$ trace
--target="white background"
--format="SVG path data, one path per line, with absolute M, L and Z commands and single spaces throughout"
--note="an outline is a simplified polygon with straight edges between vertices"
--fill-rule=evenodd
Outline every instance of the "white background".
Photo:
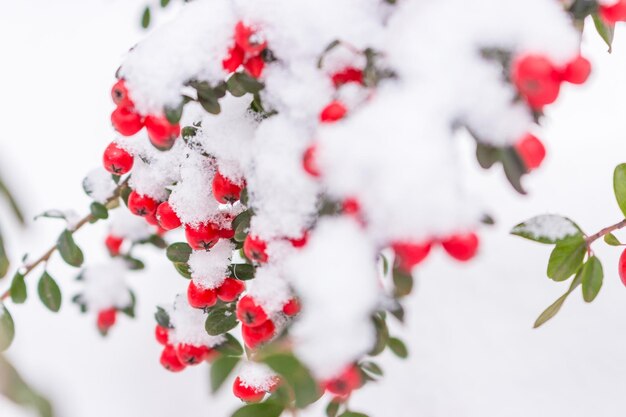
M 626 35 L 619 27 L 612 56 L 593 32 L 587 34 L 583 49 L 594 63 L 593 79 L 583 88 L 566 87 L 557 105 L 550 108 L 544 129 L 537 131 L 548 145 L 549 155 L 543 168 L 525 181 L 531 195 L 521 198 L 507 187 L 500 172 L 479 172 L 467 141 L 468 182 L 477 183 L 476 192 L 492 210 L 498 226 L 483 231 L 481 257 L 466 267 L 454 264 L 437 251 L 419 272 L 416 290 L 408 302 L 408 325 L 393 331 L 408 340 L 412 357 L 406 362 L 384 355 L 385 380 L 358 393 L 352 401 L 353 408 L 366 411 L 373 417 L 597 416 L 609 417 L 626 415 L 626 292 L 615 271 L 619 250 L 598 243 L 596 251 L 605 265 L 605 284 L 595 303 L 586 306 L 578 292 L 569 298 L 558 317 L 540 330 L 531 330 L 534 318 L 566 289 L 566 284 L 554 283 L 544 277 L 549 248 L 507 235 L 507 231 L 519 221 L 545 211 L 569 215 L 590 234 L 621 218 L 612 195 L 611 175 L 614 165 L 626 159 L 626 138 L 623 99 L 626 95 Z M 79 185 L 85 173 L 100 163 L 101 152 L 111 139 L 109 89 L 124 52 L 144 35 L 138 27 L 143 0 L 4 0 L 0 6 L 0 172 L 15 190 L 29 217 L 49 208 L 86 210 L 88 202 Z M 72 280 L 76 272 L 53 259 L 49 270 L 63 286 L 66 299 L 60 314 L 49 314 L 33 296 L 24 306 L 9 305 L 16 322 L 18 335 L 8 355 L 32 384 L 53 399 L 60 417 L 225 416 L 238 405 L 229 394 L 213 397 L 209 395 L 207 367 L 198 367 L 179 374 L 166 373 L 158 364 L 159 348 L 152 336 L 154 304 L 167 301 L 186 284 L 163 259 L 150 253 L 150 269 L 131 277 L 131 285 L 139 295 L 138 320 L 122 319 L 105 341 L 95 331 L 94 316 L 82 316 L 68 300 L 77 288 Z M 15 260 L 27 251 L 37 255 L 54 241 L 62 226 L 53 220 L 37 221 L 27 230 L 18 230 L 5 206 L 0 207 L 0 221 Z M 106 231 L 101 226 L 76 234 L 91 263 L 105 254 L 101 241 Z M 31 415 L 0 399 L 0 417 L 17 417 Z M 37 277 L 28 277 L 31 294 Z M 323 415 L 319 409 L 309 415 Z M 9 282 L 0 282 L 2 291 Z

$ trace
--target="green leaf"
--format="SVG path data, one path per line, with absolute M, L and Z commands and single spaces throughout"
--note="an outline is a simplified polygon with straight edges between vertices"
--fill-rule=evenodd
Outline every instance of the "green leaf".
M 249 228 L 252 215 L 252 210 L 246 210 L 235 217 L 232 222 L 232 227 L 235 232 L 234 239 L 239 242 L 243 242 L 245 240 Z
M 221 356 L 215 360 L 211 366 L 210 371 L 210 379 L 211 389 L 212 393 L 216 393 L 221 387 L 227 379 L 234 369 L 240 360 L 240 357 L 225 356 Z
M 173 125 L 175 125 L 179 123 L 182 117 L 184 105 L 184 101 L 180 101 L 182 102 L 177 106 L 173 108 L 167 107 L 165 108 L 164 113 L 167 120 Z
M 192 252 L 192 248 L 188 244 L 184 242 L 178 242 L 170 245 L 166 250 L 166 255 L 169 260 L 176 263 L 187 263 Z
M 591 256 L 584 265 L 581 272 L 583 298 L 587 302 L 592 302 L 600 291 L 603 281 L 603 268 L 601 263 L 596 256 Z
M 184 263 L 175 262 L 176 263 L 173 263 L 174 267 L 178 273 L 182 276 L 187 279 L 191 279 L 191 272 L 190 268 L 188 264 Z
M 413 276 L 409 273 L 407 273 L 398 268 L 394 268 L 393 271 L 394 293 L 394 297 L 403 297 L 409 295 L 412 291 L 414 283 Z
M 403 341 L 399 339 L 394 337 L 390 337 L 388 341 L 388 346 L 393 353 L 400 358 L 405 359 L 408 357 L 408 350 L 406 346 Z
M 135 317 L 136 300 L 136 296 L 135 294 L 132 290 L 128 290 L 129 292 L 130 300 L 130 304 L 124 308 L 120 310 L 122 313 L 131 318 Z
M 587 248 L 584 238 L 580 235 L 576 235 L 565 239 L 558 242 L 555 247 L 550 256 L 546 275 L 555 281 L 564 281 L 575 273 L 581 267 Z
M 336 417 L 338 413 L 340 405 L 340 402 L 336 401 L 332 401 L 327 405 L 326 409 L 326 413 L 327 417 Z
M 369 417 L 365 414 L 356 412 L 349 411 L 347 411 L 343 413 L 338 417 Z
M 298 361 L 293 355 L 285 353 L 278 353 L 267 356 L 263 361 L 277 373 L 282 376 L 284 381 L 292 388 L 295 396 L 295 404 L 297 408 L 304 408 L 310 404 L 318 400 L 322 393 L 319 390 L 318 385 L 311 375 L 307 368 Z
M 146 7 L 143 12 L 141 20 L 141 27 L 145 29 L 149 27 L 151 19 L 151 12 L 150 7 Z
M 616 236 L 611 233 L 607 233 L 609 234 L 604 235 L 604 240 L 608 245 L 615 246 L 621 246 L 622 244 L 617 238 Z
M 90 211 L 93 217 L 97 219 L 107 219 L 109 215 L 108 213 L 108 209 L 102 204 L 97 202 L 93 202 L 90 206 Z
M 220 335 L 229 331 L 236 327 L 238 323 L 236 315 L 232 309 L 227 307 L 219 307 L 210 311 L 210 312 L 207 316 L 205 323 L 205 328 L 208 334 L 214 336 Z
M 242 86 L 244 90 L 252 94 L 256 94 L 260 92 L 264 88 L 264 84 L 244 72 L 236 73 L 231 78 L 235 77 L 237 82 Z
M 236 74 L 232 74 L 234 75 L 230 77 L 227 82 L 227 90 L 235 97 L 240 97 L 244 96 L 247 92 L 246 90 L 237 79 Z
M 282 405 L 272 402 L 266 402 L 262 403 L 254 404 L 249 404 L 242 407 L 235 411 L 232 415 L 232 417 L 279 417 L 282 413 L 284 409 Z
M 607 25 L 601 17 L 596 13 L 592 15 L 595 27 L 597 31 L 600 36 L 608 46 L 608 52 L 611 53 L 612 51 L 612 43 L 614 36 L 614 25 Z
M 369 373 L 377 376 L 381 376 L 383 375 L 383 371 L 380 367 L 380 366 L 373 362 L 365 361 L 367 362 L 362 362 L 360 365 L 361 368 Z
M 40 417 L 53 417 L 54 413 L 49 401 L 43 397 L 26 383 L 19 374 L 14 367 L 10 365 L 6 359 L 0 356 L 0 373 L 3 382 L 0 386 L 0 394 L 16 404 L 24 407 L 28 407 L 37 412 Z M 27 415 L 33 415 L 31 412 Z
M 9 271 L 10 263 L 5 247 L 3 238 L 1 234 L 0 235 L 0 279 L 5 277 Z
M 16 273 L 14 276 L 9 290 L 12 301 L 16 304 L 21 304 L 25 302 L 27 298 L 27 290 L 24 277 L 21 273 Z
M 170 319 L 169 315 L 167 311 L 161 307 L 157 306 L 157 310 L 155 314 L 155 319 L 159 325 L 165 328 L 171 328 Z
M 70 231 L 66 229 L 61 234 L 58 239 L 57 244 L 57 248 L 63 260 L 68 264 L 75 267 L 79 267 L 83 264 L 84 260 L 83 254 L 81 250 L 76 244 Z
M 215 347 L 215 351 L 216 350 L 225 356 L 242 356 L 244 352 L 243 348 L 239 341 L 233 336 L 229 333 L 225 333 L 224 335 L 226 339 L 223 343 Z
M 513 147 L 508 147 L 500 149 L 500 156 L 506 177 L 509 182 L 517 192 L 524 195 L 526 192 L 521 183 L 521 178 L 526 172 L 526 168 L 522 160 Z
M 547 244 L 555 244 L 561 240 L 573 236 L 582 235 L 582 232 L 578 225 L 568 218 L 563 216 L 550 214 L 533 217 L 517 225 L 509 232 L 513 235 L 519 236 L 537 242 Z M 555 229 L 558 233 L 554 233 Z
M 626 163 L 623 163 L 615 167 L 613 180 L 614 192 L 618 205 L 625 217 L 626 215 Z
M 170 2 L 170 0 L 160 0 L 160 6 L 164 8 L 168 6 Z
M 141 270 L 145 268 L 145 266 L 144 262 L 130 255 L 126 254 L 122 258 L 126 266 L 129 270 Z
M 372 319 L 375 327 L 376 333 L 376 341 L 374 346 L 368 355 L 375 356 L 383 352 L 388 343 L 389 337 L 389 333 L 387 325 L 385 319 L 378 314 L 375 314 Z
M 538 328 L 557 314 L 561 308 L 564 302 L 574 289 L 581 284 L 582 278 L 582 270 L 579 270 L 576 276 L 570 285 L 568 291 L 542 312 L 535 322 L 533 327 Z
M 233 264 L 230 269 L 231 269 L 233 277 L 234 277 L 240 280 L 249 280 L 254 278 L 256 269 L 253 265 L 247 264 Z
M 38 291 L 39 297 L 42 302 L 50 311 L 55 312 L 59 312 L 62 302 L 62 298 L 60 288 L 52 277 L 45 270 L 39 281 L 38 286 Z
M 477 160 L 480 166 L 484 169 L 488 169 L 492 167 L 495 163 L 499 161 L 499 149 L 495 147 L 485 144 L 477 140 L 476 154 Z
M 11 345 L 15 335 L 15 328 L 13 319 L 11 315 L 4 305 L 0 302 L 0 352 L 5 351 Z

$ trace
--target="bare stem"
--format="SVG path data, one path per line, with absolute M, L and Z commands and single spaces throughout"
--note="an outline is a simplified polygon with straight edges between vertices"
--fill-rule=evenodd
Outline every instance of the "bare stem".
M 44 262 L 48 262 L 51 257 L 57 250 L 56 244 L 55 244 L 36 260 L 27 264 L 21 266 L 18 270 L 18 272 L 23 268 L 22 276 L 26 277 L 30 273 L 38 266 Z M 69 232 L 73 235 L 77 231 L 96 218 L 90 213 L 82 218 Z M 114 191 L 113 196 L 108 199 L 105 203 L 107 207 L 119 197 L 120 192 L 126 185 L 129 179 L 127 178 L 118 185 Z M 0 295 L 0 301 L 3 301 L 9 297 L 10 293 L 10 288 Z
M 616 230 L 622 229 L 622 228 L 626 227 L 626 219 L 625 219 L 615 224 L 602 229 L 598 232 L 592 235 L 585 238 L 585 241 L 588 247 L 596 240 Z

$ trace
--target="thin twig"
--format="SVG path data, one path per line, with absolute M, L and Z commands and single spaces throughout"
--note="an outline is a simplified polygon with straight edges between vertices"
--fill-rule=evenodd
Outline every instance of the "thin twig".
M 596 240 L 616 230 L 626 227 L 626 219 L 625 219 L 615 224 L 602 229 L 598 232 L 592 235 L 585 238 L 585 241 L 588 247 Z
M 29 263 L 18 268 L 18 272 L 22 269 L 21 275 L 25 277 L 30 273 L 38 266 L 44 262 L 48 262 L 51 257 L 57 250 L 56 244 L 51 247 L 42 255 L 38 259 L 31 263 Z M 90 213 L 82 218 L 72 229 L 68 229 L 72 235 L 88 223 L 94 220 L 96 218 Z M 120 197 L 120 191 L 127 185 L 129 178 L 127 178 L 117 186 L 112 197 L 110 197 L 105 203 L 106 207 Z M 0 301 L 3 301 L 9 297 L 10 293 L 10 287 L 0 297 Z

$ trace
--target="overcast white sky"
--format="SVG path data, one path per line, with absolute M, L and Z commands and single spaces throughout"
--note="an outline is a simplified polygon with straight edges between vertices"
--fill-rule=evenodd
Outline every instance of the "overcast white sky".
M 491 207 L 498 226 L 484 232 L 481 258 L 467 267 L 455 266 L 436 253 L 421 271 L 415 293 L 409 301 L 409 325 L 394 331 L 408 339 L 412 357 L 406 363 L 387 356 L 382 361 L 387 374 L 383 382 L 356 394 L 352 407 L 368 411 L 372 417 L 464 417 L 623 416 L 626 403 L 626 293 L 615 271 L 619 250 L 598 245 L 597 253 L 605 265 L 605 285 L 594 304 L 585 306 L 579 294 L 572 296 L 558 317 L 539 331 L 530 329 L 537 314 L 565 291 L 565 285 L 554 283 L 544 277 L 549 248 L 509 236 L 506 232 L 519 221 L 545 211 L 569 215 L 590 233 L 621 218 L 612 195 L 611 177 L 614 165 L 626 159 L 626 137 L 623 102 L 626 95 L 626 33 L 619 27 L 612 56 L 592 32 L 588 34 L 584 48 L 596 67 L 591 81 L 583 88 L 566 87 L 558 104 L 549 111 L 546 127 L 538 132 L 548 145 L 549 155 L 544 168 L 526 182 L 531 195 L 522 199 L 507 187 L 500 172 L 473 172 L 471 180 L 479 184 L 475 191 Z M 100 162 L 101 152 L 111 139 L 109 90 L 117 67 L 125 51 L 144 35 L 137 28 L 143 0 L 4 1 L 0 8 L 0 172 L 15 189 L 30 216 L 49 208 L 85 210 L 89 202 L 80 188 L 83 175 Z M 226 416 L 237 404 L 229 395 L 209 396 L 206 366 L 173 375 L 162 370 L 158 364 L 159 348 L 152 338 L 154 304 L 170 301 L 173 293 L 186 285 L 163 260 L 153 255 L 150 269 L 132 277 L 131 284 L 139 293 L 138 321 L 122 320 L 106 341 L 96 333 L 91 317 L 81 316 L 68 301 L 75 288 L 71 280 L 75 272 L 55 261 L 49 267 L 65 290 L 66 302 L 58 316 L 45 311 L 34 298 L 24 306 L 10 306 L 19 332 L 8 356 L 38 388 L 53 399 L 61 417 Z M 51 221 L 34 223 L 26 233 L 9 226 L 11 218 L 3 206 L 0 215 L 14 259 L 26 251 L 37 253 L 53 242 L 61 226 Z M 104 254 L 100 241 L 105 231 L 97 227 L 76 237 L 92 261 Z M 0 399 L 0 417 L 18 417 L 30 415 Z M 467 165 L 475 166 L 468 146 Z

